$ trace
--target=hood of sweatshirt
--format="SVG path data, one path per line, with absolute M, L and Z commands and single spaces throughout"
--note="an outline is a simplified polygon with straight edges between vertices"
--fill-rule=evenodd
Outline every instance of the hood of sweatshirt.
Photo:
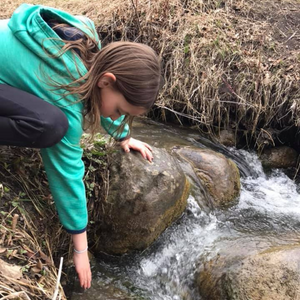
M 65 23 L 77 28 L 95 40 L 100 48 L 101 47 L 100 42 L 93 23 L 91 20 L 83 16 L 74 16 L 66 12 L 53 8 L 39 5 L 21 4 L 14 12 L 8 23 L 8 26 L 16 38 L 30 50 L 48 63 L 55 61 L 51 55 L 56 55 L 64 44 L 63 42 L 55 32 L 48 24 L 45 20 L 53 19 L 61 23 Z M 77 63 L 82 72 L 85 69 L 79 61 L 74 56 L 66 55 L 61 55 L 62 60 L 66 60 L 67 66 L 69 66 L 68 60 L 69 58 L 73 63 L 75 58 Z M 46 48 L 49 55 L 44 52 Z
M 82 16 L 74 16 L 61 10 L 39 5 L 22 4 L 14 12 L 12 16 L 9 20 L 0 20 L 0 46 L 1 50 L 0 55 L 0 83 L 7 84 L 31 93 L 49 102 L 66 108 L 71 104 L 73 105 L 72 109 L 82 110 L 82 104 L 74 105 L 79 99 L 71 95 L 61 98 L 67 91 L 60 89 L 54 89 L 50 81 L 60 84 L 68 84 L 86 74 L 87 71 L 78 54 L 74 50 L 69 50 L 58 56 L 64 43 L 62 40 L 45 20 L 54 20 L 60 23 L 65 23 L 82 31 L 94 40 L 100 49 L 100 42 L 96 31 L 93 22 L 87 18 Z

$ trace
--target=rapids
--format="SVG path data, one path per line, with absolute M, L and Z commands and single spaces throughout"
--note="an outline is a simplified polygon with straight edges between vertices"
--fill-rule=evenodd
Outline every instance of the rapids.
M 269 246 L 285 244 L 297 241 L 297 233 L 300 227 L 300 199 L 299 186 L 280 170 L 264 171 L 256 154 L 245 151 L 218 145 L 200 137 L 198 133 L 190 130 L 166 126 L 148 121 L 141 121 L 135 124 L 133 136 L 157 147 L 167 147 L 191 145 L 203 148 L 207 147 L 222 153 L 233 160 L 238 165 L 241 175 L 241 192 L 238 204 L 226 211 L 205 212 L 201 210 L 197 202 L 197 191 L 189 196 L 187 209 L 178 221 L 165 231 L 151 247 L 143 252 L 117 257 L 102 256 L 97 258 L 93 265 L 93 283 L 92 288 L 82 293 L 75 282 L 71 299 L 104 299 L 101 293 L 109 291 L 113 299 L 162 300 L 202 300 L 195 285 L 195 277 L 201 256 L 211 257 L 215 255 L 225 247 L 230 247 L 234 251 L 234 245 L 247 242 L 247 248 L 243 251 L 250 253 Z M 129 296 L 124 298 L 124 294 Z

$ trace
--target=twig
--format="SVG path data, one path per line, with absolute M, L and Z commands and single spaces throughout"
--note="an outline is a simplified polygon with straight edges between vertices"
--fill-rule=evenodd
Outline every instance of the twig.
M 61 257 L 60 262 L 59 270 L 56 284 L 56 287 L 52 300 L 56 300 L 59 289 L 60 280 L 62 271 L 63 261 L 63 257 Z
M 288 42 L 288 41 L 294 37 L 297 33 L 297 31 L 295 31 L 284 43 Z
M 141 33 L 141 26 L 139 17 L 137 8 L 138 4 L 138 2 L 137 0 L 135 4 L 133 0 L 131 0 L 132 5 L 134 9 L 135 15 L 137 22 L 137 23 L 139 30 L 140 35 Z
M 222 79 L 229 91 L 229 92 L 235 96 L 246 104 L 248 104 L 246 100 L 241 97 L 235 92 L 231 86 L 223 76 Z
M 298 158 L 300 158 L 298 155 L 296 170 L 294 175 L 293 180 L 295 180 L 298 174 L 300 167 L 300 159 Z
M 1 298 L 1 300 L 7 299 L 11 299 L 24 298 L 22 297 L 24 293 L 24 296 L 25 294 L 26 299 L 30 300 L 29 296 L 27 295 L 25 291 L 20 291 L 22 292 L 16 292 L 8 295 Z
M 46 295 L 45 291 L 40 287 L 37 287 L 25 282 L 21 281 L 22 280 L 17 280 L 11 277 L 7 276 L 3 274 L 1 274 L 1 277 L 5 278 L 7 280 L 23 286 L 29 287 L 32 291 L 32 289 L 39 291 L 40 291 L 44 294 Z
M 197 90 L 198 91 L 200 88 L 200 84 L 198 87 L 193 90 L 188 100 L 189 102 L 191 100 Z
M 6 286 L 0 285 L 0 287 L 7 290 L 11 292 L 15 291 Z
M 177 115 L 179 115 L 185 117 L 189 119 L 191 119 L 199 123 L 201 123 L 205 125 L 207 124 L 203 122 L 197 118 L 194 117 L 184 113 L 178 112 L 174 110 L 163 105 L 157 104 L 157 107 L 159 107 L 163 109 L 165 109 L 172 112 Z
M 12 222 L 12 230 L 14 231 L 16 228 L 17 223 L 19 216 L 18 214 L 14 214 Z

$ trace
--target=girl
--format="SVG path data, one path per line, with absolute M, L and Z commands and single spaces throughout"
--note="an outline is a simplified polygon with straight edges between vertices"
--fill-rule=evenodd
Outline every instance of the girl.
M 50 187 L 61 222 L 66 230 L 71 233 L 74 245 L 74 262 L 82 288 L 89 288 L 91 284 L 91 274 L 87 251 L 88 246 L 86 233 L 87 219 L 87 212 L 85 192 L 83 180 L 84 170 L 80 140 L 84 128 L 88 128 L 95 134 L 100 122 L 104 129 L 116 139 L 127 153 L 130 149 L 139 150 L 144 158 L 152 161 L 151 147 L 147 144 L 131 138 L 127 123 L 131 121 L 130 116 L 141 115 L 150 109 L 157 97 L 160 83 L 160 65 L 158 57 L 151 48 L 137 43 L 121 42 L 113 43 L 100 50 L 100 44 L 94 25 L 89 19 L 82 17 L 75 17 L 65 12 L 46 7 L 23 4 L 14 13 L 10 19 L 0 21 L 0 144 L 5 145 L 40 148 Z

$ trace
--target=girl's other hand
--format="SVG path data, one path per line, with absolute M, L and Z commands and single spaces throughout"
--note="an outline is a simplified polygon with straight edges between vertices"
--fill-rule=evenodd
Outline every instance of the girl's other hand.
M 130 152 L 130 149 L 132 149 L 140 152 L 144 159 L 146 159 L 150 162 L 152 162 L 153 158 L 152 149 L 150 145 L 141 141 L 135 139 L 130 137 L 130 138 L 125 140 L 119 143 L 125 152 Z
M 75 266 L 76 271 L 78 275 L 81 287 L 85 289 L 90 288 L 91 286 L 91 281 L 92 279 L 90 266 L 88 254 L 88 251 L 79 254 L 74 252 L 73 259 Z

